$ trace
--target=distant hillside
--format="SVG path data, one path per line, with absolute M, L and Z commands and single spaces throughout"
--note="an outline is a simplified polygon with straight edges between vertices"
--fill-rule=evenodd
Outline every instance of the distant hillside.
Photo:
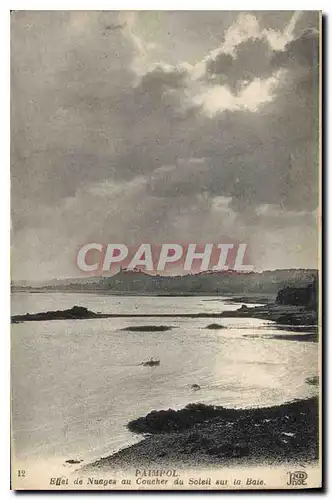
M 306 287 L 316 279 L 318 274 L 317 270 L 311 269 L 280 269 L 280 270 L 246 273 L 240 273 L 233 271 L 218 273 L 209 271 L 197 274 L 190 274 L 182 276 L 154 276 L 136 270 L 132 271 L 122 270 L 116 275 L 109 277 L 96 277 L 54 280 L 43 285 L 34 286 L 25 284 L 14 283 L 12 287 L 13 291 L 27 290 L 34 291 L 100 291 L 112 293 L 122 293 L 171 295 L 192 294 L 196 295 L 217 294 L 245 294 L 249 293 L 262 294 L 272 294 L 277 295 L 280 290 L 286 287 Z

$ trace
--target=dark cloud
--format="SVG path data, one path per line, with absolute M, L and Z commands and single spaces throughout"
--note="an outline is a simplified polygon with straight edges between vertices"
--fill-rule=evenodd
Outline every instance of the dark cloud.
M 234 13 L 217 14 L 199 13 L 156 13 L 156 17 L 149 14 L 86 12 L 19 12 L 12 17 L 12 187 L 14 238 L 18 248 L 27 248 L 27 241 L 32 238 L 49 245 L 72 238 L 76 243 L 99 237 L 131 241 L 151 238 L 159 241 L 180 238 L 188 240 L 202 234 L 216 238 L 226 232 L 231 237 L 262 238 L 266 232 L 272 241 L 282 225 L 287 239 L 295 225 L 303 230 L 307 223 L 313 232 L 316 224 L 310 216 L 304 221 L 293 214 L 310 213 L 317 207 L 318 186 L 317 181 L 318 157 L 316 136 L 318 124 L 318 34 L 311 17 L 281 49 L 273 48 L 268 36 L 281 37 L 293 13 L 277 15 L 275 23 L 266 13 L 248 14 L 239 21 Z M 231 26 L 236 31 L 246 33 L 253 29 L 254 35 L 237 40 L 230 54 L 221 50 Z M 260 249 L 258 265 L 273 267 L 274 263 Z M 37 266 L 32 247 L 26 265 L 29 270 Z M 229 92 L 209 97 L 209 91 L 227 88 Z M 205 74 L 197 79 L 195 65 L 205 67 Z M 264 86 L 271 78 L 276 80 L 269 91 Z M 206 110 L 207 99 L 211 99 L 212 113 Z M 51 253 L 49 270 L 57 257 Z M 56 263 L 57 272 L 66 264 Z M 199 21 L 206 19 L 205 30 Z M 275 208 L 261 210 L 262 205 Z M 240 22 L 249 24 L 234 28 Z
M 274 52 L 272 61 L 275 67 L 286 67 L 291 68 L 293 64 L 316 69 L 319 63 L 319 34 L 317 30 L 311 29 L 312 30 L 307 30 L 297 38 L 288 43 L 283 51 Z
M 207 77 L 214 83 L 218 83 L 222 85 L 229 85 L 233 92 L 243 88 L 243 84 L 248 85 L 256 78 L 267 78 L 272 75 L 273 70 L 271 64 L 272 49 L 268 42 L 265 38 L 257 38 L 248 40 L 239 44 L 236 48 L 234 55 L 227 54 L 222 52 L 213 59 L 209 60 L 207 64 Z
M 256 78 L 266 79 L 279 69 L 287 69 L 296 71 L 297 67 L 302 67 L 307 68 L 310 72 L 318 74 L 319 54 L 319 33 L 313 28 L 302 33 L 299 37 L 287 43 L 283 50 L 273 50 L 269 42 L 267 37 L 256 38 L 252 38 L 243 42 L 239 43 L 232 54 L 221 52 L 207 61 L 206 68 L 206 77 L 212 84 L 228 85 L 235 94 L 238 90 L 243 90 L 243 85 L 247 86 Z

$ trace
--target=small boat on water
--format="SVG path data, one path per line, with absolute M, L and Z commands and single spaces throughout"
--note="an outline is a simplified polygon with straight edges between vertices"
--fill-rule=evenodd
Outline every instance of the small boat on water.
M 153 358 L 152 358 L 149 360 L 141 363 L 141 365 L 146 366 L 159 366 L 160 364 L 160 360 L 157 360 Z

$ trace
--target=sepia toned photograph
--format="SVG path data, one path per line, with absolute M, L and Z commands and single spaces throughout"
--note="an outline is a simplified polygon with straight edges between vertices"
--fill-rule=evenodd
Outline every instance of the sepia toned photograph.
M 10 14 L 11 243 L 11 489 L 16 490 L 158 490 L 301 490 L 322 488 L 322 279 L 321 275 L 322 91 L 322 15 L 320 11 L 184 11 L 13 10 Z

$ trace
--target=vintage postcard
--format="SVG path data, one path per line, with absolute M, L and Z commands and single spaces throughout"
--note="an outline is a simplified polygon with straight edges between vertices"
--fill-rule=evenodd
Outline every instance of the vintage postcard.
M 320 11 L 17 11 L 11 11 L 11 488 L 17 490 L 296 490 L 322 487 L 321 362 L 321 73 L 322 17 Z

